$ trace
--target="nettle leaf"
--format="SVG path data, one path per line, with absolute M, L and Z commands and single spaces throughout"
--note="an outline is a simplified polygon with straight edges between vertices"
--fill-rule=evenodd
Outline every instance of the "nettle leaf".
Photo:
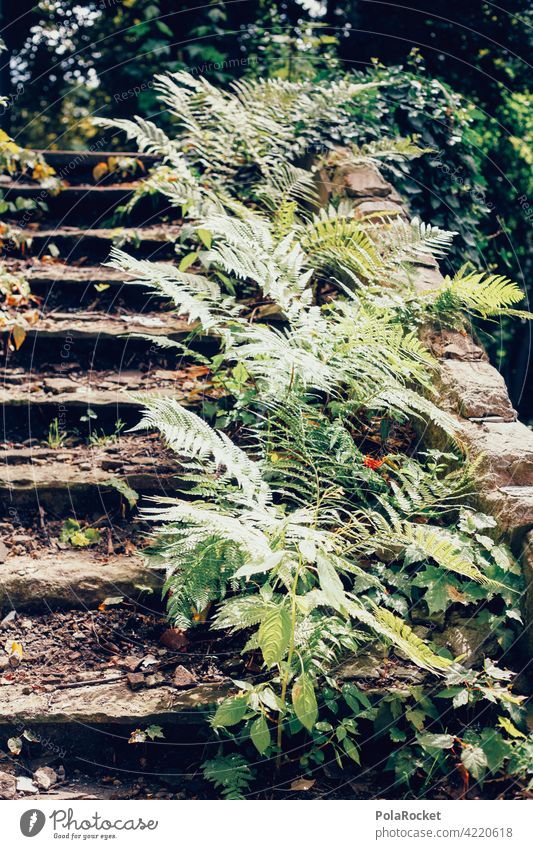
M 469 773 L 477 780 L 481 778 L 488 766 L 488 761 L 484 750 L 478 746 L 467 745 L 463 750 L 461 754 L 461 761 Z
M 285 607 L 279 606 L 268 610 L 261 623 L 258 633 L 258 643 L 262 653 L 265 665 L 269 668 L 282 662 L 288 648 L 291 631 L 291 621 L 289 612 Z
M 295 682 L 292 691 L 292 702 L 297 718 L 308 731 L 312 731 L 318 717 L 318 707 L 313 683 L 310 677 L 306 673 L 302 672 Z
M 266 720 L 264 716 L 260 716 L 251 724 L 250 733 L 250 737 L 260 755 L 263 755 L 270 745 L 271 739 L 270 731 Z
M 424 749 L 449 749 L 453 747 L 455 739 L 452 735 L 443 733 L 442 734 L 434 733 L 425 733 L 417 737 L 418 742 Z
M 241 697 L 225 699 L 219 706 L 212 720 L 212 726 L 215 728 L 232 726 L 238 724 L 243 718 L 246 712 L 247 706 L 245 699 Z

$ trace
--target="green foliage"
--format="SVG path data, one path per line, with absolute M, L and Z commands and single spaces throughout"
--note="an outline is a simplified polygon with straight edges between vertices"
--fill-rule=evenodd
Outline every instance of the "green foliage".
M 228 755 L 219 755 L 215 758 L 204 762 L 203 767 L 204 777 L 211 782 L 221 793 L 224 799 L 233 800 L 243 800 L 253 780 L 254 774 L 245 758 L 239 754 L 233 753 Z
M 99 543 L 100 539 L 100 533 L 97 529 L 89 527 L 82 528 L 79 522 L 73 519 L 67 519 L 62 526 L 60 534 L 60 541 L 71 545 L 80 548 L 91 546 Z
M 223 701 L 212 718 L 213 731 L 224 740 L 237 740 L 282 766 L 290 737 L 305 749 L 301 764 L 319 763 L 326 745 L 341 764 L 360 761 L 358 722 L 387 723 L 388 717 L 351 689 L 336 720 L 323 686 L 343 692 L 335 666 L 347 654 L 375 644 L 395 658 L 405 658 L 429 676 L 496 704 L 519 707 L 521 700 L 499 685 L 498 669 L 486 668 L 480 677 L 461 666 L 461 659 L 417 632 L 413 608 L 446 618 L 450 605 L 471 604 L 472 620 L 493 617 L 494 630 L 503 640 L 502 607 L 516 607 L 516 582 L 512 561 L 491 536 L 491 519 L 471 511 L 461 513 L 456 528 L 451 521 L 473 488 L 476 466 L 468 467 L 455 442 L 454 419 L 434 402 L 433 360 L 418 338 L 417 321 L 449 312 L 458 322 L 460 306 L 483 313 L 510 308 L 520 294 L 514 285 L 463 270 L 445 286 L 457 301 L 443 306 L 443 292 L 414 293 L 408 280 L 416 260 L 448 251 L 454 234 L 418 221 L 360 219 L 351 200 L 334 197 L 328 209 L 315 214 L 309 203 L 313 172 L 291 171 L 290 150 L 300 153 L 300 122 L 306 123 L 313 144 L 330 130 L 331 117 L 367 90 L 268 81 L 236 86 L 232 94 L 221 93 L 182 74 L 160 81 L 166 102 L 178 115 L 183 135 L 160 142 L 158 132 L 139 124 L 118 125 L 145 144 L 160 144 L 168 172 L 175 166 L 175 180 L 160 187 L 182 207 L 196 240 L 193 260 L 183 243 L 187 269 L 138 261 L 115 249 L 111 263 L 176 303 L 176 309 L 194 322 L 190 339 L 208 333 L 218 339 L 219 351 L 206 361 L 212 370 L 231 369 L 242 417 L 233 419 L 239 442 L 170 398 L 142 398 L 145 408 L 139 428 L 157 429 L 178 458 L 182 496 L 156 499 L 142 514 L 156 524 L 148 557 L 167 568 L 168 614 L 182 628 L 211 615 L 211 627 L 243 635 L 243 653 L 262 666 L 258 683 L 235 681 L 238 694 Z M 450 738 L 447 729 L 426 729 L 426 718 L 440 719 L 437 710 L 423 694 L 405 710 L 405 724 L 396 729 L 393 743 L 417 732 L 422 741 L 413 742 L 423 769 L 425 747 L 444 760 Z M 252 778 L 246 761 L 236 755 L 210 761 L 205 773 L 230 798 L 242 792 Z M 411 422 L 439 427 L 450 451 L 416 455 L 409 435 Z M 478 743 L 464 742 L 465 767 L 475 778 L 484 771 Z M 265 318 L 257 317 L 250 301 L 268 304 Z M 388 713 L 404 710 L 394 699 L 386 703 Z M 285 187 L 276 207 L 272 186 Z M 399 755 L 390 768 L 406 770 Z M 379 459 L 365 452 L 370 443 L 379 453 Z M 325 168 L 340 164 L 326 156 Z M 493 609 L 476 611 L 479 601 Z M 271 133 L 267 152 L 264 129 Z

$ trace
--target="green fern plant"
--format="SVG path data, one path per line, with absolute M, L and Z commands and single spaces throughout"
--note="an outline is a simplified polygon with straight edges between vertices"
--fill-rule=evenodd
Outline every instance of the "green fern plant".
M 405 282 L 415 264 L 448 250 L 454 234 L 416 220 L 360 218 L 352 201 L 335 197 L 328 208 L 317 212 L 314 172 L 303 169 L 297 158 L 326 139 L 335 119 L 359 90 L 343 82 L 331 86 L 278 81 L 240 82 L 228 93 L 182 73 L 157 79 L 165 104 L 174 113 L 181 133 L 172 141 L 144 121 L 119 125 L 146 150 L 160 152 L 166 162 L 148 181 L 184 211 L 200 247 L 178 267 L 136 260 L 116 249 L 109 261 L 188 318 L 194 338 L 208 334 L 219 343 L 216 355 L 196 354 L 192 346 L 161 339 L 161 344 L 208 365 L 215 372 L 238 369 L 248 392 L 242 397 L 247 427 L 219 431 L 172 399 L 145 397 L 140 428 L 157 429 L 176 456 L 181 496 L 153 499 L 142 515 L 154 524 L 152 544 L 146 554 L 155 565 L 165 565 L 169 617 L 183 629 L 209 614 L 211 627 L 242 635 L 243 653 L 262 666 L 258 681 L 239 680 L 211 718 L 214 732 L 223 739 L 236 738 L 281 766 L 288 734 L 313 741 L 321 717 L 323 682 L 336 689 L 335 667 L 340 658 L 376 643 L 435 677 L 468 675 L 449 653 L 417 635 L 408 611 L 413 602 L 427 603 L 426 575 L 445 576 L 459 600 L 499 598 L 509 604 L 514 586 L 505 558 L 491 539 L 470 534 L 450 521 L 471 492 L 475 467 L 468 469 L 454 441 L 456 421 L 434 402 L 434 360 L 419 340 L 413 315 L 460 309 L 490 316 L 520 301 L 515 284 L 462 271 L 441 292 L 416 295 Z M 207 764 L 204 773 L 229 799 L 242 797 L 253 777 L 244 757 L 224 754 Z M 442 465 L 416 453 L 410 427 L 420 421 L 438 426 L 451 447 Z M 354 153 L 366 161 L 419 154 L 412 142 L 384 142 Z M 357 761 L 358 753 L 349 734 L 342 756 Z

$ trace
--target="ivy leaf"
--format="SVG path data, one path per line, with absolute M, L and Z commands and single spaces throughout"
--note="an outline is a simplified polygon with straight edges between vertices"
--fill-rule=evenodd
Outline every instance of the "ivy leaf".
M 442 611 L 446 611 L 453 601 L 450 595 L 448 587 L 453 585 L 449 575 L 443 572 L 443 570 L 429 564 L 425 569 L 414 578 L 413 585 L 427 588 L 423 598 L 427 605 L 428 609 L 430 615 Z
M 469 691 L 465 688 L 459 691 L 453 698 L 453 702 L 452 702 L 454 709 L 462 706 L 468 704 L 469 700 Z
M 485 728 L 480 735 L 480 744 L 486 756 L 489 771 L 494 773 L 501 767 L 504 761 L 511 753 L 511 744 L 507 741 L 495 730 L 491 728 Z
M 162 727 L 158 725 L 151 725 L 146 728 L 146 733 L 148 737 L 152 740 L 157 739 L 155 738 L 160 738 L 164 739 L 164 735 Z
M 22 749 L 22 741 L 20 737 L 12 737 L 8 739 L 7 744 L 9 751 L 15 756 L 19 755 Z
M 401 729 L 395 726 L 391 728 L 389 735 L 391 740 L 391 741 L 397 743 L 406 741 L 406 733 Z
M 461 754 L 461 761 L 469 773 L 476 779 L 480 779 L 488 766 L 487 758 L 483 749 L 478 746 L 467 745 L 463 750 Z
M 308 731 L 312 731 L 318 717 L 318 707 L 313 684 L 309 676 L 304 671 L 297 679 L 292 690 L 292 702 L 297 718 Z
M 260 755 L 263 755 L 270 745 L 271 740 L 270 731 L 266 720 L 264 716 L 260 716 L 251 724 L 250 735 L 251 739 Z
M 426 716 L 426 712 L 419 710 L 406 710 L 406 718 L 418 731 L 422 731 L 424 727 L 424 723 Z
M 277 663 L 281 663 L 285 655 L 289 643 L 291 627 L 291 622 L 289 613 L 285 607 L 278 606 L 268 610 L 260 625 L 258 633 L 258 640 L 259 646 L 262 652 L 265 665 L 270 668 Z
M 212 721 L 212 726 L 215 728 L 232 726 L 238 724 L 243 718 L 247 708 L 247 704 L 244 698 L 237 697 L 224 700 L 217 709 Z

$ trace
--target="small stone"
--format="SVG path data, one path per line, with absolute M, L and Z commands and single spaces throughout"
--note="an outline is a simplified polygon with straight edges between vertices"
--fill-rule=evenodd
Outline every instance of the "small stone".
M 33 778 L 40 789 L 47 790 L 58 781 L 58 774 L 51 768 L 45 766 L 37 769 L 33 775 Z
M 161 673 L 158 672 L 147 676 L 145 680 L 146 686 L 148 688 L 152 688 L 160 685 L 165 682 L 165 676 Z
M 121 658 L 118 665 L 126 669 L 131 672 L 136 672 L 140 665 L 141 665 L 142 659 L 134 656 L 126 656 Z
M 185 631 L 177 628 L 169 628 L 164 631 L 161 636 L 160 639 L 161 644 L 173 650 L 180 650 L 186 648 L 188 641 Z
M 0 799 L 4 800 L 13 799 L 17 789 L 17 782 L 15 776 L 2 771 L 0 773 Z
M 29 695 L 32 693 L 32 689 L 31 686 L 24 686 L 22 689 L 22 694 L 25 695 Z
M 128 673 L 127 678 L 128 683 L 131 689 L 135 691 L 139 690 L 143 687 L 145 683 L 145 679 L 143 673 Z
M 30 778 L 24 776 L 16 778 L 16 788 L 17 792 L 21 792 L 27 794 L 32 794 L 38 792 L 38 788 Z
M 197 679 L 192 673 L 183 666 L 179 665 L 176 669 L 174 675 L 174 684 L 178 687 L 188 687 L 193 686 L 197 683 Z

